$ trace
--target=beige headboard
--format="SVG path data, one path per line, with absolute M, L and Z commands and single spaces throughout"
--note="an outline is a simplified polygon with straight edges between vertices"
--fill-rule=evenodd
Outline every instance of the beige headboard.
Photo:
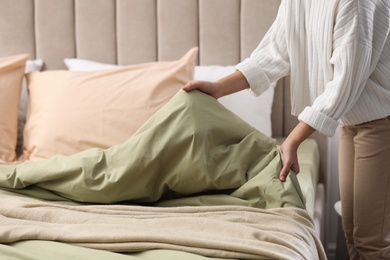
M 258 44 L 275 17 L 280 0 L 0 0 L 0 57 L 28 52 L 31 59 L 39 58 L 44 60 L 46 70 L 65 69 L 63 59 L 71 57 L 95 60 L 101 62 L 125 65 L 153 61 L 160 61 L 177 59 L 193 46 L 199 46 L 199 65 L 235 65 L 249 55 Z M 280 81 L 277 86 L 273 110 L 273 132 L 275 137 L 287 135 L 296 123 L 296 119 L 290 116 L 289 78 Z

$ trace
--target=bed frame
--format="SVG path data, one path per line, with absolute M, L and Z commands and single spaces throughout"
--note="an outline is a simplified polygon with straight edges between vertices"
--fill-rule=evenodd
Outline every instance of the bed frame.
M 0 0 L 0 56 L 24 53 L 28 53 L 31 59 L 39 58 L 45 60 L 44 70 L 65 69 L 63 59 L 75 57 L 113 64 L 127 65 L 153 61 L 164 61 L 177 59 L 193 46 L 200 46 L 198 65 L 235 65 L 249 55 L 257 45 L 276 16 L 280 0 L 84 0 Z M 279 81 L 276 91 L 272 116 L 273 135 L 277 137 L 286 136 L 295 125 L 297 121 L 295 117 L 290 116 L 290 108 L 289 87 L 289 78 Z M 17 21 L 10 24 L 10 20 Z
M 0 0 L 0 57 L 24 53 L 30 54 L 30 59 L 44 59 L 44 70 L 65 69 L 64 58 L 77 58 L 93 60 L 104 63 L 127 65 L 153 61 L 165 61 L 178 59 L 192 47 L 199 46 L 198 65 L 234 65 L 250 55 L 262 38 L 275 18 L 281 0 Z M 275 92 L 272 114 L 272 129 L 274 137 L 286 137 L 297 123 L 296 117 L 290 115 L 290 97 L 289 78 L 287 77 L 278 82 Z M 324 141 L 317 137 L 322 154 L 324 151 Z

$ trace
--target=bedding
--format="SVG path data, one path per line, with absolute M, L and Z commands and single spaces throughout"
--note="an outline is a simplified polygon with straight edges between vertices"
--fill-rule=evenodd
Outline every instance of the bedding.
M 209 96 L 197 91 L 189 92 L 179 91 L 171 100 L 154 114 L 137 132 L 124 142 L 106 149 L 94 148 L 68 156 L 58 155 L 42 161 L 0 165 L 0 218 L 1 241 L 4 245 L 0 249 L 10 254 L 26 240 L 50 240 L 93 249 L 101 249 L 133 255 L 132 251 L 155 250 L 176 250 L 205 257 L 252 259 L 326 259 L 321 243 L 315 232 L 311 218 L 305 209 L 304 200 L 296 175 L 291 171 L 286 182 L 279 182 L 278 175 L 282 165 L 278 142 L 261 133 Z

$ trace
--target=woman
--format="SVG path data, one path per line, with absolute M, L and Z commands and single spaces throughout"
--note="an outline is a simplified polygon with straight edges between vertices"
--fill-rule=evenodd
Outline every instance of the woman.
M 191 81 L 183 89 L 187 91 L 198 89 L 211 95 L 216 98 L 249 88 L 258 96 L 273 82 L 287 75 L 291 75 L 292 101 L 292 114 L 298 115 L 299 123 L 286 139 L 281 148 L 283 154 L 284 166 L 280 173 L 280 180 L 284 181 L 290 169 L 299 172 L 297 150 L 300 143 L 314 132 L 318 131 L 328 136 L 334 135 L 336 129 L 341 123 L 340 152 L 340 187 L 343 225 L 349 251 L 350 259 L 390 259 L 390 91 L 390 0 L 282 0 L 277 17 L 267 34 L 249 58 L 238 64 L 236 72 L 216 82 Z

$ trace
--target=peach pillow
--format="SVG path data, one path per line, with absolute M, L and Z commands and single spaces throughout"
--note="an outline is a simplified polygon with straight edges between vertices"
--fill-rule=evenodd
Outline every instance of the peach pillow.
M 30 97 L 24 134 L 24 141 L 23 160 L 34 161 L 46 159 L 56 154 L 70 155 L 94 147 L 106 148 L 125 141 L 146 121 L 160 108 L 170 100 L 184 84 L 193 78 L 194 69 L 198 50 L 196 47 L 186 53 L 180 60 L 168 62 L 154 62 L 123 67 L 118 69 L 88 72 L 58 71 L 32 72 L 27 76 Z
M 15 152 L 17 140 L 18 113 L 22 82 L 24 74 L 25 64 L 28 58 L 28 55 L 23 54 L 9 57 L 0 58 L 0 163 L 5 163 L 14 162 L 16 159 L 16 152 Z

